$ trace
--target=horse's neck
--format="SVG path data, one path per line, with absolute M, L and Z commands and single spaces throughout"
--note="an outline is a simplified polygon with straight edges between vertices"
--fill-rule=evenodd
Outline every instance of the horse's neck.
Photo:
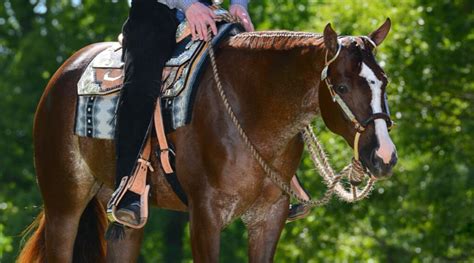
M 266 50 L 246 52 L 230 51 L 222 55 L 226 60 L 221 64 L 221 68 L 226 69 L 223 75 L 230 99 L 233 104 L 238 117 L 249 134 L 259 139 L 274 140 L 276 145 L 281 142 L 282 146 L 299 132 L 305 126 L 310 123 L 319 110 L 318 89 L 320 83 L 319 78 L 323 63 L 322 53 L 320 49 L 312 47 L 276 51 Z

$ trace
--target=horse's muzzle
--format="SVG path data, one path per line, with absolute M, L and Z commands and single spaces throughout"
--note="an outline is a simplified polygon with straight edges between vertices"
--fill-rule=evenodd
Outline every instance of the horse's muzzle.
M 392 154 L 391 159 L 388 163 L 385 163 L 376 153 L 375 155 L 375 151 L 376 150 L 372 151 L 370 156 L 370 160 L 368 163 L 367 167 L 374 176 L 380 179 L 389 177 L 393 174 L 393 170 L 392 169 L 396 164 L 398 160 L 397 153 L 395 152 Z

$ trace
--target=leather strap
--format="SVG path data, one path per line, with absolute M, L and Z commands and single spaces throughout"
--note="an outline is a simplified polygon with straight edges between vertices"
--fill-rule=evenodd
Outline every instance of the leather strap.
M 170 151 L 165 132 L 163 122 L 161 108 L 161 102 L 160 97 L 157 101 L 154 116 L 154 120 L 155 130 L 157 137 L 160 150 L 160 161 L 163 169 L 166 174 L 171 174 L 174 172 L 170 163 L 169 153 Z
M 132 175 L 123 177 L 117 190 L 113 193 L 112 197 L 107 206 L 107 213 L 110 221 L 119 223 L 126 226 L 137 229 L 141 228 L 146 224 L 148 216 L 148 195 L 150 186 L 146 184 L 147 174 L 148 170 L 154 171 L 149 161 L 152 147 L 151 144 L 151 132 L 148 132 L 147 138 L 140 157 L 137 161 L 135 169 Z M 130 224 L 119 219 L 115 215 L 117 208 L 121 200 L 127 191 L 130 191 L 140 195 L 140 204 L 141 208 L 140 213 L 140 222 L 136 225 Z
M 148 170 L 153 171 L 153 169 L 149 161 L 150 157 L 151 149 L 151 132 L 149 134 L 142 152 L 141 157 L 137 161 L 137 165 L 133 175 L 130 179 L 128 184 L 130 185 L 129 190 L 139 195 L 143 194 L 146 184 L 146 178 Z
M 377 113 L 374 113 L 367 119 L 361 124 L 365 127 L 368 126 L 370 123 L 377 119 L 382 119 L 386 121 L 388 129 L 390 129 L 392 126 L 392 121 L 389 115 L 385 113 L 381 112 Z

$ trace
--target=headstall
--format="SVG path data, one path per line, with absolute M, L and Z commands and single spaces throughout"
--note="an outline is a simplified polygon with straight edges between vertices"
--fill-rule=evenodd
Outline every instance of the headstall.
M 325 65 L 321 73 L 321 78 L 325 83 L 334 102 L 338 104 L 342 110 L 344 114 L 352 123 L 356 132 L 355 134 L 353 147 L 354 157 L 355 161 L 359 161 L 359 142 L 360 136 L 366 129 L 369 124 L 377 119 L 382 119 L 386 121 L 388 129 L 389 129 L 393 126 L 393 122 L 388 114 L 383 112 L 374 113 L 365 120 L 361 122 L 359 122 L 355 115 L 341 97 L 334 89 L 332 84 L 329 78 L 329 66 L 337 59 L 340 54 L 342 47 L 341 41 L 338 38 L 338 47 L 335 55 L 329 60 L 328 59 L 329 50 L 326 48 L 325 61 Z M 375 50 L 376 45 L 369 37 L 363 36 L 362 38 L 366 39 L 373 47 Z M 385 100 L 385 108 L 388 113 L 388 108 Z

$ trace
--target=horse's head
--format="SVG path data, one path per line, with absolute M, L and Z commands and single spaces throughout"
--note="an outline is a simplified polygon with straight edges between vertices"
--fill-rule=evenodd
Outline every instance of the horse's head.
M 392 175 L 392 167 L 397 163 L 397 156 L 395 147 L 388 133 L 391 122 L 386 97 L 387 78 L 383 70 L 376 61 L 374 55 L 374 49 L 381 44 L 389 32 L 391 24 L 389 18 L 385 23 L 367 37 L 339 37 L 329 24 L 324 29 L 324 42 L 326 49 L 326 67 L 322 74 L 323 85 L 321 89 L 319 98 L 322 117 L 329 129 L 342 136 L 352 146 L 356 145 L 355 154 L 359 154 L 362 164 L 371 171 L 374 176 L 381 177 Z M 360 133 L 360 140 L 355 139 L 357 133 Z

